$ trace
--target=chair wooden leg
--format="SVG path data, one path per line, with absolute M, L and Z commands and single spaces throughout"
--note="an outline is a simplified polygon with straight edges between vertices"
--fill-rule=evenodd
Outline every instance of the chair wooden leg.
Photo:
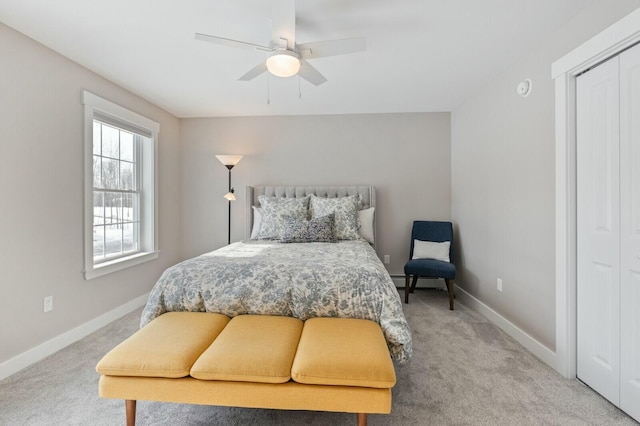
M 454 310 L 454 282 L 448 279 L 444 279 L 448 290 L 449 300 L 450 310 Z
M 405 304 L 408 304 L 409 302 L 410 283 L 410 276 L 411 275 L 407 274 L 405 276 Z
M 367 426 L 367 414 L 365 413 L 357 413 L 357 426 Z
M 410 292 L 413 293 L 416 287 L 419 276 L 414 274 L 411 286 Z
M 135 426 L 136 412 L 136 400 L 127 400 L 125 401 L 126 413 L 126 425 L 129 426 Z

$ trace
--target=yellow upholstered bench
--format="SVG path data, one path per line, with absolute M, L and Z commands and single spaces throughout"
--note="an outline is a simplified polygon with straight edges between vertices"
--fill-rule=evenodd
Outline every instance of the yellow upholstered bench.
M 333 318 L 316 318 L 303 321 L 291 317 L 243 315 L 230 319 L 225 315 L 210 313 L 172 312 L 160 316 L 109 352 L 95 367 L 100 374 L 99 393 L 100 397 L 125 399 L 127 425 L 134 426 L 136 401 L 141 400 L 270 409 L 329 411 L 357 413 L 358 426 L 366 425 L 368 413 L 389 413 L 391 409 L 391 390 L 396 381 L 394 368 L 379 324 L 368 320 Z

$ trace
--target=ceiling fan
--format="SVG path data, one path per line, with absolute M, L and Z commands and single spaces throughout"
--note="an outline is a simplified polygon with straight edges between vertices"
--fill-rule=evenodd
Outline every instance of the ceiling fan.
M 199 40 L 232 47 L 269 52 L 267 58 L 238 79 L 244 81 L 249 81 L 267 71 L 274 75 L 281 77 L 289 77 L 297 74 L 302 78 L 317 86 L 327 81 L 321 73 L 306 61 L 310 59 L 347 54 L 366 50 L 366 38 L 361 37 L 314 42 L 299 44 L 295 43 L 295 0 L 272 0 L 272 33 L 271 42 L 266 46 L 205 34 L 196 33 L 195 38 Z

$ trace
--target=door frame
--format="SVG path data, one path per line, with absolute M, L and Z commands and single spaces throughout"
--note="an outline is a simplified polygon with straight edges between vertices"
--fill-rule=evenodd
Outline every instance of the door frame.
M 556 233 L 555 238 L 556 258 L 556 364 L 554 368 L 565 377 L 575 378 L 577 361 L 576 342 L 577 329 L 576 296 L 576 243 L 576 77 L 581 73 L 628 48 L 640 41 L 640 7 L 556 61 L 552 65 L 552 76 L 555 86 L 555 198 L 556 204 L 555 213 Z

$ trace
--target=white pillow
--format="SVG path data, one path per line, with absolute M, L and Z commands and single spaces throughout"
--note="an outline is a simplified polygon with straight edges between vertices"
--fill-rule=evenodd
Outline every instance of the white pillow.
M 414 250 L 412 259 L 432 259 L 441 261 L 450 262 L 449 254 L 450 248 L 450 241 L 441 242 L 437 242 L 414 240 Z
M 259 233 L 262 220 L 262 209 L 255 206 L 252 206 L 253 210 L 253 224 L 250 238 L 253 239 L 257 239 L 258 233 Z
M 361 210 L 358 211 L 358 218 L 360 223 L 360 227 L 359 232 L 360 236 L 372 244 L 375 244 L 374 237 L 374 212 L 375 208 L 372 207 L 367 209 Z

